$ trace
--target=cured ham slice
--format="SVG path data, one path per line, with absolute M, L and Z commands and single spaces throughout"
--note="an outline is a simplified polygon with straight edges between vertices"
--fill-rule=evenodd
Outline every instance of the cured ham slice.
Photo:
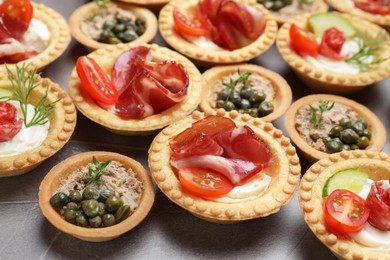
M 231 159 L 225 158 L 221 156 L 209 155 L 201 155 L 197 156 L 193 156 L 188 158 L 177 160 L 171 160 L 170 162 L 172 166 L 178 169 L 182 169 L 184 167 L 195 167 L 207 169 L 211 169 L 216 171 L 227 177 L 233 184 L 238 185 L 245 181 L 247 179 L 251 177 L 260 172 L 263 168 L 263 164 L 258 164 L 248 161 L 237 159 Z

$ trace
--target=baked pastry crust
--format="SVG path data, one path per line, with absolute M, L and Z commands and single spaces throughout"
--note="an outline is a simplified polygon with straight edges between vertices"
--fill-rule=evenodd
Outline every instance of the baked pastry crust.
M 300 185 L 299 198 L 300 206 L 305 220 L 309 227 L 321 242 L 325 245 L 337 256 L 341 259 L 389 259 L 389 251 L 377 250 L 373 248 L 369 248 L 349 240 L 339 237 L 335 234 L 327 230 L 324 223 L 323 202 L 322 193 L 323 187 L 329 177 L 341 170 L 352 168 L 358 168 L 368 173 L 370 178 L 374 180 L 389 179 L 390 173 L 390 157 L 388 154 L 361 150 L 356 150 L 352 151 L 344 151 L 340 153 L 330 155 L 326 158 L 322 159 L 310 167 L 303 177 Z
M 179 52 L 183 54 L 201 66 L 207 66 L 217 64 L 229 64 L 241 62 L 249 60 L 263 53 L 271 47 L 275 40 L 278 28 L 276 22 L 269 13 L 263 6 L 249 0 L 241 0 L 240 2 L 263 12 L 267 20 L 266 28 L 262 35 L 256 40 L 244 47 L 233 51 L 225 50 L 207 50 L 187 41 L 174 31 L 174 26 L 173 15 L 172 15 L 174 7 L 181 7 L 186 8 L 194 6 L 198 3 L 198 0 L 175 0 L 171 1 L 161 9 L 159 17 L 159 29 L 162 36 L 169 45 Z
M 83 240 L 94 242 L 98 242 L 110 240 L 115 238 L 134 228 L 146 217 L 152 206 L 154 201 L 154 187 L 152 181 L 145 168 L 138 162 L 126 156 L 111 152 L 93 151 L 75 154 L 53 167 L 43 180 L 39 188 L 39 206 L 43 214 L 50 223 L 63 232 Z M 133 214 L 123 221 L 113 226 L 101 228 L 88 228 L 77 226 L 66 221 L 51 205 L 49 201 L 59 186 L 62 180 L 66 179 L 72 172 L 86 165 L 91 162 L 92 156 L 95 156 L 99 161 L 114 160 L 119 162 L 127 169 L 132 169 L 136 176 L 143 184 L 143 190 L 141 199 L 138 207 Z
M 358 114 L 359 117 L 366 120 L 369 128 L 373 134 L 371 138 L 370 143 L 366 150 L 378 151 L 379 152 L 383 149 L 386 142 L 386 130 L 378 117 L 366 107 L 352 100 L 342 97 L 333 95 L 321 94 L 316 94 L 303 97 L 292 104 L 286 113 L 285 118 L 285 127 L 291 139 L 300 150 L 303 156 L 309 161 L 313 163 L 321 159 L 329 156 L 329 154 L 318 150 L 309 145 L 300 135 L 296 129 L 296 124 L 295 119 L 299 109 L 304 106 L 317 101 L 330 101 L 345 105 L 349 107 Z
M 283 136 L 282 131 L 276 128 L 271 124 L 247 115 L 240 114 L 236 111 L 232 111 L 228 113 L 223 110 L 218 110 L 217 112 L 213 111 L 202 113 L 195 111 L 192 115 L 169 126 L 159 133 L 153 141 L 149 150 L 148 162 L 153 177 L 158 186 L 167 197 L 175 203 L 196 216 L 211 222 L 226 223 L 233 223 L 256 218 L 268 216 L 279 211 L 281 207 L 289 203 L 293 196 L 300 180 L 301 166 L 295 149 L 291 144 L 289 139 Z M 273 155 L 273 162 L 267 169 L 267 173 L 273 178 L 266 192 L 260 197 L 254 200 L 237 203 L 225 203 L 210 201 L 195 196 L 183 189 L 174 171 L 169 162 L 171 153 L 168 143 L 175 136 L 189 127 L 195 122 L 207 116 L 214 115 L 224 116 L 230 118 L 239 126 L 248 125 L 264 142 L 270 149 Z
M 83 5 L 74 11 L 71 16 L 69 21 L 72 35 L 75 39 L 86 47 L 88 51 L 92 51 L 100 48 L 104 48 L 112 44 L 107 44 L 96 41 L 85 35 L 81 28 L 81 24 L 84 19 L 94 13 L 98 13 L 99 10 L 95 3 L 92 2 L 87 4 Z M 117 2 L 111 2 L 110 5 L 115 5 L 122 9 L 130 11 L 135 14 L 133 15 L 144 17 L 147 23 L 146 29 L 144 33 L 132 42 L 133 44 L 146 43 L 152 40 L 155 36 L 157 32 L 157 18 L 152 12 L 145 8 L 139 7 Z
M 29 172 L 58 151 L 65 145 L 70 138 L 74 130 L 76 123 L 76 110 L 71 99 L 63 89 L 57 84 L 52 82 L 47 78 L 39 78 L 41 84 L 31 92 L 29 99 L 29 103 L 35 105 L 45 94 L 46 88 L 49 87 L 47 102 L 52 102 L 58 99 L 62 99 L 55 105 L 53 113 L 49 116 L 50 126 L 48 133 L 48 135 L 41 146 L 14 156 L 4 157 L 0 157 L 0 177 L 3 177 L 17 175 Z M 12 87 L 11 82 L 9 81 L 7 76 L 0 76 L 0 83 L 1 87 Z
M 183 101 L 160 113 L 141 119 L 122 119 L 116 115 L 107 111 L 95 103 L 95 102 L 81 87 L 81 83 L 74 68 L 70 77 L 69 88 L 70 95 L 74 101 L 78 110 L 91 120 L 99 124 L 113 132 L 125 135 L 147 135 L 153 133 L 162 128 L 186 116 L 196 109 L 200 101 L 202 88 L 201 79 L 201 75 L 197 68 L 185 57 L 167 48 L 161 47 L 155 44 L 141 44 L 150 48 L 154 61 L 172 60 L 182 64 L 187 71 L 189 78 L 189 85 L 186 97 Z M 131 44 L 118 44 L 90 53 L 88 56 L 94 59 L 102 68 L 106 72 L 110 72 L 118 56 L 123 52 L 139 45 Z
M 390 30 L 390 15 L 383 15 L 366 12 L 358 8 L 353 5 L 348 4 L 348 1 L 344 0 L 326 0 L 330 6 L 331 6 L 338 11 L 343 13 L 347 13 L 353 15 L 354 15 L 363 19 L 379 25 L 387 30 Z
M 215 92 L 214 87 L 218 81 L 225 77 L 235 73 L 238 69 L 242 72 L 250 72 L 264 77 L 270 81 L 275 92 L 275 97 L 272 102 L 275 108 L 273 112 L 266 116 L 261 118 L 263 121 L 272 122 L 282 116 L 290 106 L 292 99 L 292 92 L 290 87 L 283 77 L 276 73 L 258 65 L 248 64 L 237 64 L 239 65 L 220 66 L 209 69 L 202 74 L 203 88 L 202 100 L 199 105 L 202 111 L 216 110 L 216 108 L 210 104 L 215 104 L 216 100 L 211 100 L 211 93 Z
M 32 58 L 21 61 L 15 64 L 7 64 L 8 68 L 15 72 L 15 65 L 21 66 L 23 63 L 30 64 L 29 68 L 36 68 L 38 72 L 44 69 L 44 68 L 58 58 L 65 50 L 68 46 L 71 39 L 69 27 L 65 19 L 58 13 L 52 9 L 42 4 L 32 3 L 33 9 L 33 18 L 37 19 L 46 24 L 50 32 L 50 40 L 49 44 L 45 50 Z M 1 63 L 0 68 L 0 72 L 7 72 L 5 65 Z
M 319 92 L 343 95 L 347 95 L 357 92 L 366 87 L 382 80 L 390 75 L 390 59 L 374 66 L 368 70 L 359 73 L 355 75 L 342 74 L 338 74 L 318 69 L 311 64 L 304 60 L 301 56 L 291 49 L 289 32 L 292 22 L 302 28 L 307 29 L 307 19 L 311 14 L 307 14 L 296 18 L 290 22 L 285 24 L 280 28 L 277 39 L 277 47 L 284 60 L 288 63 L 302 81 L 309 87 Z M 380 53 L 380 57 L 390 57 L 390 39 L 387 34 L 386 31 L 377 25 L 354 16 L 346 14 L 339 14 L 347 19 L 357 28 L 363 28 L 365 33 L 366 31 L 370 37 L 374 37 L 379 33 L 383 33 L 388 37 L 386 42 L 383 42 L 383 48 Z
M 117 0 L 118 2 L 122 2 L 135 5 L 144 6 L 149 9 L 156 13 L 158 13 L 158 12 L 161 8 L 163 6 L 169 2 L 169 0 Z

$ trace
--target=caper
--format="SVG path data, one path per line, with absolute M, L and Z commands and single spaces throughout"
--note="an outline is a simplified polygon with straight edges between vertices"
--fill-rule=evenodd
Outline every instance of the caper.
M 130 30 L 127 30 L 123 32 L 123 36 L 121 38 L 123 42 L 130 42 L 136 39 L 138 36 L 134 31 Z
M 368 137 L 364 136 L 360 136 L 362 137 L 359 137 L 356 144 L 357 144 L 357 145 L 360 149 L 364 149 L 368 146 L 370 141 L 369 141 Z
M 90 217 L 94 217 L 98 214 L 99 210 L 98 201 L 93 199 L 89 199 L 91 200 L 85 200 L 81 202 L 81 207 L 85 214 Z
M 259 112 L 257 108 L 251 108 L 247 110 L 249 115 L 251 115 L 253 117 L 258 117 L 258 114 Z
M 332 141 L 332 138 L 328 136 L 327 136 L 323 138 L 323 142 L 326 143 Z
M 277 11 L 284 7 L 285 6 L 283 2 L 279 0 L 278 1 L 274 1 L 274 4 L 272 9 L 273 11 Z
M 78 225 L 84 227 L 88 226 L 88 222 L 86 216 L 84 215 L 78 215 L 75 220 L 76 225 Z
M 117 34 L 124 31 L 126 27 L 125 24 L 118 24 L 116 25 L 115 26 L 113 30 L 114 32 L 115 33 Z
M 241 99 L 241 101 L 240 105 L 241 109 L 247 109 L 251 108 L 251 102 L 250 104 L 249 100 L 245 99 Z
M 359 137 L 359 136 L 354 130 L 349 128 L 350 129 L 346 129 L 340 132 L 340 137 L 343 142 L 347 144 L 352 144 L 356 142 Z
M 100 196 L 99 190 L 98 192 L 95 188 L 90 187 L 86 187 L 88 188 L 84 188 L 86 189 L 84 190 L 82 195 L 84 200 L 89 200 L 91 199 L 98 200 Z
M 371 140 L 371 136 L 372 136 L 370 131 L 367 129 L 366 128 L 363 132 L 363 136 L 365 136 L 370 140 Z
M 326 148 L 327 153 L 336 153 L 342 151 L 343 146 L 342 142 L 334 139 L 328 142 L 324 143 Z
M 82 210 L 77 210 L 76 213 L 76 217 L 81 216 L 85 216 L 84 211 Z
M 108 197 L 105 203 L 105 207 L 107 211 L 111 212 L 115 212 L 116 210 L 122 206 L 123 206 L 123 200 L 119 197 L 114 195 L 109 197 Z
M 105 205 L 104 203 L 100 202 L 98 202 L 98 209 L 99 207 L 98 212 L 98 216 L 102 217 L 106 214 Z
M 344 151 L 348 151 L 352 149 L 351 148 L 350 145 L 346 144 L 345 143 L 342 147 L 343 152 Z
M 127 218 L 130 214 L 130 207 L 129 205 L 125 205 L 121 207 L 116 211 L 115 215 L 115 219 L 116 223 L 119 223 Z
M 105 30 L 101 32 L 98 38 L 98 41 L 103 43 L 107 43 L 108 41 L 108 39 L 111 35 L 112 34 L 111 31 L 107 30 Z
M 259 103 L 263 102 L 266 98 L 266 96 L 264 92 L 256 92 L 250 97 L 249 101 L 252 103 Z
M 145 27 L 141 25 L 142 26 L 136 26 L 135 31 L 135 33 L 138 35 L 136 36 L 141 35 L 144 33 L 145 29 Z
M 103 202 L 104 203 L 109 196 L 114 195 L 115 195 L 115 192 L 111 189 L 104 189 L 100 191 L 99 201 Z
M 230 111 L 235 109 L 235 107 L 234 103 L 230 101 L 226 101 L 225 104 L 224 108 L 226 111 Z
M 97 228 L 101 226 L 102 222 L 102 220 L 100 216 L 96 216 L 94 217 L 89 219 L 88 221 L 90 226 L 94 228 Z
M 112 19 L 105 21 L 103 25 L 103 29 L 105 30 L 109 30 L 113 29 L 116 25 L 117 24 L 116 20 L 110 20 Z
M 106 214 L 103 216 L 103 220 L 102 218 L 104 226 L 111 226 L 115 224 L 116 224 L 114 215 L 112 214 Z
M 352 126 L 351 128 L 360 136 L 362 136 L 364 132 L 365 128 L 365 127 L 363 122 L 355 122 Z
M 67 222 L 72 223 L 74 223 L 76 218 L 76 211 L 72 209 L 66 209 L 64 212 L 64 218 Z
M 116 44 L 121 43 L 121 40 L 114 36 L 110 36 L 108 39 L 108 43 L 111 44 Z
M 352 121 L 347 117 L 343 118 L 339 121 L 339 123 L 344 129 L 350 128 L 352 125 Z
M 224 108 L 225 106 L 225 101 L 223 100 L 217 100 L 216 104 L 216 108 Z
M 253 94 L 253 90 L 251 88 L 245 87 L 243 88 L 241 88 L 240 93 L 241 98 L 249 100 L 250 98 Z
M 359 149 L 359 146 L 355 144 L 351 144 L 353 145 L 350 145 L 351 150 L 355 150 Z
M 366 129 L 367 127 L 367 121 L 365 119 L 361 118 L 359 119 L 354 123 L 358 123 L 358 122 L 363 124 Z
M 271 10 L 274 4 L 272 0 L 267 0 L 269 1 L 266 0 L 263 5 L 267 8 L 265 9 L 267 9 Z
M 53 206 L 60 208 L 64 207 L 68 202 L 69 201 L 68 197 L 65 193 L 61 192 L 59 192 L 55 194 L 50 198 L 50 204 Z
M 236 90 L 232 92 L 230 97 L 230 101 L 232 101 L 235 106 L 235 107 L 239 107 L 241 104 L 241 97 L 238 91 L 237 92 Z
M 125 24 L 129 22 L 129 19 L 125 17 L 119 17 L 118 19 L 117 17 L 117 22 L 120 24 Z
M 135 21 L 135 23 L 137 26 L 144 25 L 145 25 L 146 21 L 145 18 L 141 17 L 137 17 Z
M 262 101 L 258 108 L 258 113 L 259 117 L 262 117 L 267 115 L 273 112 L 274 108 L 273 104 L 272 103 L 267 101 L 263 101 L 263 103 Z
M 225 100 L 223 101 L 227 100 L 228 96 L 229 97 L 231 91 L 227 88 L 224 89 L 218 93 L 217 98 L 219 100 Z
M 135 31 L 137 26 L 133 23 L 132 22 L 128 22 L 126 25 L 126 30 L 131 30 Z
M 343 132 L 343 127 L 339 125 L 333 127 L 332 128 L 329 132 L 328 135 L 331 137 L 339 137 L 341 132 L 342 130 Z
M 70 201 L 72 202 L 79 203 L 82 201 L 82 196 L 80 192 L 76 190 L 72 190 L 69 192 L 69 196 L 68 196 Z
M 77 204 L 73 202 L 69 202 L 65 207 L 67 209 L 71 209 L 77 211 L 79 208 Z

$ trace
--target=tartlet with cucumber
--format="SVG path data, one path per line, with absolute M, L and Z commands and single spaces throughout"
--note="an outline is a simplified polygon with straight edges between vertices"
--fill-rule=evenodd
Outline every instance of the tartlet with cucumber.
M 277 46 L 284 60 L 293 68 L 296 73 L 307 86 L 319 92 L 346 95 L 354 93 L 366 87 L 382 80 L 390 75 L 390 38 L 384 29 L 374 24 L 350 15 L 332 12 L 301 16 L 282 26 L 278 35 Z
M 304 218 L 310 228 L 317 237 L 337 256 L 344 259 L 387 259 L 390 252 L 390 188 L 389 184 L 390 168 L 389 154 L 369 151 L 357 151 L 344 151 L 338 154 L 334 154 L 317 162 L 304 175 L 301 182 L 299 199 Z

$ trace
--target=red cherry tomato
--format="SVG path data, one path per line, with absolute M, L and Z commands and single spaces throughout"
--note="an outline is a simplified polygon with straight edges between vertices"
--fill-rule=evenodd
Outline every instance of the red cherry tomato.
M 360 231 L 367 220 L 369 216 L 369 210 L 365 203 L 365 200 L 356 194 L 348 190 L 336 190 L 331 193 L 326 200 L 324 206 L 325 222 L 328 228 L 333 232 L 343 235 Z
M 76 70 L 81 82 L 82 86 L 89 95 L 96 101 L 106 105 L 113 105 L 117 102 L 119 95 L 117 91 L 114 87 L 112 82 L 107 75 L 94 60 L 86 56 L 82 56 L 78 58 L 76 65 Z
M 193 167 L 183 167 L 179 172 L 179 180 L 182 186 L 188 191 L 200 197 L 219 197 L 226 194 L 234 188 L 233 184 L 225 177 L 219 173 L 212 170 Z
M 390 231 L 390 187 L 385 187 L 385 184 L 382 182 L 377 182 L 372 185 L 368 196 L 366 200 L 366 204 L 370 210 L 370 215 L 368 220 L 370 224 L 381 230 L 386 231 Z
M 27 24 L 29 24 L 33 16 L 33 8 L 29 0 L 4 0 L 0 6 L 0 14 L 5 14 L 12 17 L 17 18 L 18 20 Z
M 16 109 L 12 104 L 2 101 L 0 101 L 0 142 L 3 142 L 11 140 L 20 130 L 22 127 L 22 123 L 23 123 L 22 119 L 17 119 L 16 114 Z
M 363 11 L 375 14 L 385 15 L 389 15 L 390 13 L 390 1 L 388 0 L 354 0 L 355 6 Z
M 302 55 L 317 56 L 319 52 L 319 45 L 313 35 L 305 31 L 293 23 L 290 28 L 289 35 L 290 33 L 290 42 L 291 48 L 295 51 L 300 55 Z
M 173 11 L 173 18 L 176 29 L 181 33 L 190 36 L 198 37 L 206 35 L 208 33 L 208 29 L 206 23 L 201 17 L 197 17 L 190 13 L 184 10 L 181 10 L 177 8 L 176 7 Z
M 321 54 L 332 59 L 337 60 L 343 60 L 346 58 L 339 54 L 344 43 L 346 39 L 344 35 L 341 31 L 334 27 L 332 27 L 324 32 L 322 38 L 319 51 Z

